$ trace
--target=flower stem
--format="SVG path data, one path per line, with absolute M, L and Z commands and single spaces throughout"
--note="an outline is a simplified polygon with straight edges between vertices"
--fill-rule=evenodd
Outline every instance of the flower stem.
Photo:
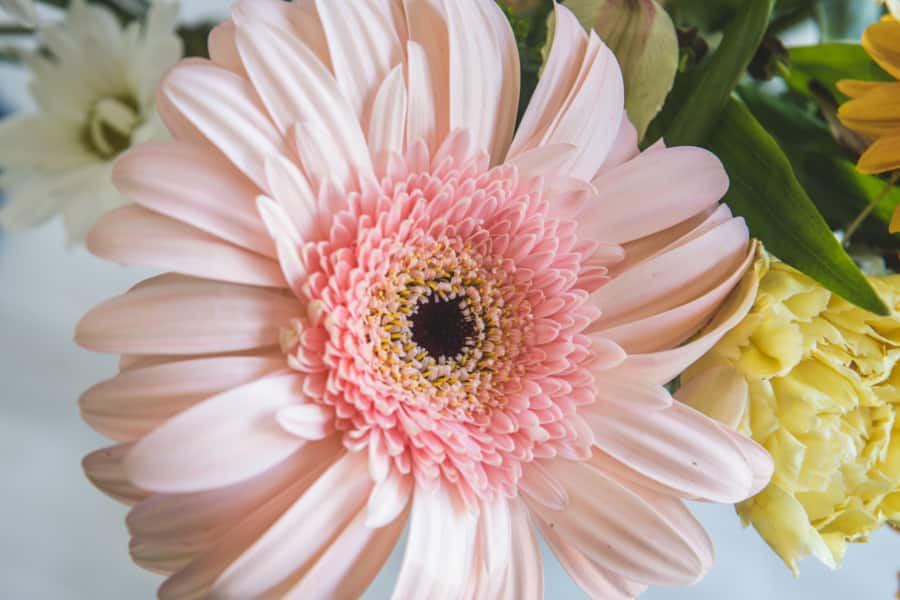
M 852 237 L 878 204 L 882 201 L 895 184 L 900 176 L 900 171 L 894 171 L 881 191 L 869 204 L 847 227 L 844 234 L 843 245 L 845 248 L 849 247 Z

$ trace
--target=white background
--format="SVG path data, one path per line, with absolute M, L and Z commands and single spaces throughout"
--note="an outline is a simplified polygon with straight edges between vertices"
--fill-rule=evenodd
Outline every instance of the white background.
M 112 600 L 153 598 L 160 579 L 135 567 L 128 559 L 123 507 L 94 490 L 81 474 L 81 456 L 107 443 L 80 421 L 76 398 L 90 385 L 115 373 L 115 359 L 79 350 L 71 340 L 76 320 L 97 302 L 121 292 L 148 273 L 125 269 L 96 259 L 81 249 L 65 251 L 61 225 L 55 222 L 36 230 L 13 236 L 0 234 L 0 487 L 0 598 L 12 600 Z M 811 559 L 801 563 L 801 578 L 797 581 L 752 529 L 743 531 L 731 507 L 698 505 L 695 510 L 714 538 L 718 562 L 703 583 L 688 589 L 651 589 L 643 599 L 817 600 L 830 599 L 877 600 L 894 598 L 900 564 L 900 535 L 884 529 L 870 544 L 851 546 L 842 569 L 832 573 Z M 545 552 L 546 592 L 547 599 L 578 599 L 584 597 L 550 555 Z M 388 598 L 402 555 L 402 544 L 365 597 L 371 600 Z M 0 95 L 20 100 L 24 84 L 21 75 L 0 69 Z M 225 4 L 214 0 L 188 0 L 189 15 Z

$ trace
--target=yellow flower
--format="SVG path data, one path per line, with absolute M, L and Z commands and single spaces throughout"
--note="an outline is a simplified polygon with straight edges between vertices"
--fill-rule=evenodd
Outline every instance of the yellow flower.
M 858 171 L 869 174 L 880 173 L 897 169 L 900 165 L 900 82 L 877 82 L 845 80 L 838 82 L 838 89 L 852 99 L 840 107 L 838 115 L 844 125 L 872 139 L 873 143 L 862 156 L 858 164 Z M 863 35 L 862 44 L 868 54 L 895 79 L 900 79 L 900 23 L 893 17 L 887 16 L 880 21 L 868 27 Z
M 771 483 L 760 494 L 736 506 L 745 525 L 751 524 L 796 574 L 798 560 L 811 553 L 831 567 L 837 567 L 849 542 L 861 542 L 886 522 L 900 522 L 900 423 L 895 423 L 900 403 L 900 298 L 900 275 L 870 278 L 874 286 L 895 310 L 894 316 L 880 317 L 847 303 L 802 274 L 762 253 L 754 268 L 761 283 L 756 303 L 747 317 L 683 375 L 679 399 L 746 434 L 764 446 L 774 458 L 775 470 Z

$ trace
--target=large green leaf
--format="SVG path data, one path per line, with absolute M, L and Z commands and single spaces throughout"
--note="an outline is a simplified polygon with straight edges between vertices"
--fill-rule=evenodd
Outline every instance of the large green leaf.
M 790 88 L 805 95 L 810 94 L 809 81 L 814 80 L 825 86 L 836 98 L 845 98 L 835 87 L 836 82 L 843 79 L 853 79 L 877 81 L 889 81 L 893 79 L 873 61 L 859 44 L 834 42 L 823 44 L 790 48 L 789 53 L 790 66 L 782 73 Z
M 841 246 L 795 176 L 788 160 L 778 145 L 740 100 L 730 99 L 718 125 L 714 128 L 707 145 L 723 162 L 731 180 L 731 186 L 725 200 L 735 213 L 745 217 L 752 234 L 762 240 L 767 249 L 782 260 L 808 275 L 838 295 L 863 308 L 884 316 L 890 312 L 862 273 Z
M 646 140 L 651 141 L 662 135 L 669 145 L 698 145 L 704 142 L 716 124 L 731 95 L 757 50 L 766 30 L 775 0 L 746 0 L 725 28 L 722 41 L 715 53 L 700 69 L 680 78 L 664 109 L 653 123 Z

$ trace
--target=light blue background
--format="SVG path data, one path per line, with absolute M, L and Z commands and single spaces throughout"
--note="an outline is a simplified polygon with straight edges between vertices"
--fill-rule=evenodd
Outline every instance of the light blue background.
M 0 236 L 0 482 L 0 598 L 15 600 L 113 600 L 152 598 L 161 578 L 138 569 L 128 559 L 124 508 L 93 489 L 81 475 L 81 456 L 108 443 L 82 423 L 78 415 L 77 398 L 86 387 L 115 373 L 115 358 L 82 351 L 72 343 L 72 332 L 77 319 L 96 303 L 127 288 L 148 273 L 125 269 L 93 258 L 81 249 L 65 251 L 61 225 L 57 222 L 31 232 Z M 703 583 L 688 589 L 652 589 L 642 597 L 652 600 L 889 600 L 896 590 L 896 572 L 900 567 L 900 535 L 884 529 L 870 544 L 851 547 L 842 570 L 831 572 L 810 558 L 801 565 L 802 577 L 797 581 L 752 530 L 742 530 L 731 507 L 698 505 L 695 510 L 710 532 L 717 547 L 717 563 Z M 554 559 L 545 551 L 546 598 L 555 600 L 585 598 Z M 402 557 L 402 544 L 365 597 L 370 600 L 387 598 Z M 0 70 L 0 94 L 23 102 L 24 79 L 7 68 Z M 191 17 L 225 5 L 219 0 L 187 0 L 186 11 Z

